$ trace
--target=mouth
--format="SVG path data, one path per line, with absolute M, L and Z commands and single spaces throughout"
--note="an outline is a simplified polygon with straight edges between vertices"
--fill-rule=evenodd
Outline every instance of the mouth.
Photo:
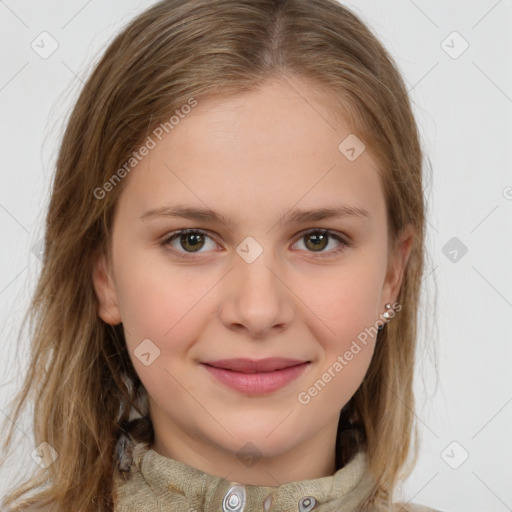
M 262 360 L 234 359 L 201 363 L 204 368 L 219 382 L 228 387 L 244 394 L 254 395 L 269 394 L 284 387 L 299 377 L 307 368 L 311 362 L 281 358 L 270 358 Z
M 307 363 L 311 361 L 277 357 L 271 357 L 273 358 L 257 359 L 240 358 L 234 359 L 228 359 L 204 362 L 203 364 L 216 368 L 242 373 L 250 373 L 271 372 L 288 368 Z

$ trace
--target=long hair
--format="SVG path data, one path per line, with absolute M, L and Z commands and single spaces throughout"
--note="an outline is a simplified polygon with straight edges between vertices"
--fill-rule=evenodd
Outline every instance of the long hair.
M 387 207 L 389 247 L 394 248 L 401 229 L 409 223 L 414 227 L 414 239 L 398 298 L 403 310 L 378 333 L 374 355 L 362 384 L 340 414 L 336 458 L 338 469 L 364 444 L 375 485 L 365 505 L 388 504 L 417 436 L 414 420 L 413 379 L 421 283 L 424 266 L 425 208 L 422 174 L 423 156 L 407 90 L 394 62 L 370 30 L 354 13 L 332 0 L 164 0 L 152 6 L 129 23 L 108 46 L 86 82 L 69 117 L 57 159 L 45 229 L 43 264 L 27 315 L 31 328 L 31 352 L 25 380 L 14 400 L 4 452 L 11 446 L 14 424 L 28 401 L 33 399 L 33 424 L 36 446 L 47 442 L 59 456 L 47 468 L 38 468 L 4 499 L 3 505 L 54 504 L 56 511 L 90 512 L 111 511 L 115 504 L 116 443 L 121 433 L 131 431 L 135 437 L 149 443 L 154 439 L 151 422 L 140 406 L 140 397 L 144 390 L 127 354 L 122 326 L 109 326 L 98 317 L 98 302 L 92 284 L 93 261 L 102 252 L 109 256 L 113 213 L 128 176 L 120 179 L 120 170 L 158 125 L 169 121 L 171 114 L 207 94 L 223 96 L 253 90 L 270 78 L 296 77 L 322 89 L 334 112 L 341 114 L 377 159 Z M 132 419 L 133 410 L 140 411 L 142 418 Z

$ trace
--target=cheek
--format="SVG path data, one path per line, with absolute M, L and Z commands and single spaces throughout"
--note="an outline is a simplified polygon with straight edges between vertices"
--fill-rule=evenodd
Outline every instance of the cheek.
M 164 353 L 170 352 L 175 353 L 185 351 L 188 345 L 188 340 L 193 340 L 201 329 L 201 318 L 207 318 L 204 308 L 208 303 L 208 295 L 215 282 L 207 276 L 201 279 L 193 276 L 190 269 L 174 267 L 165 264 L 165 257 L 158 255 L 154 258 L 148 258 L 142 251 L 138 254 L 133 250 L 129 257 L 120 259 L 117 266 L 118 298 L 127 344 L 131 352 L 145 339 L 149 339 Z
M 378 318 L 377 310 L 380 293 L 380 267 L 360 258 L 357 264 L 346 266 L 326 279 L 323 286 L 316 288 L 316 293 L 307 293 L 307 306 L 313 313 L 310 328 L 322 349 L 318 371 L 298 396 L 299 403 L 310 407 L 318 417 L 324 419 L 334 411 L 339 411 L 350 399 L 362 383 L 372 359 L 377 332 L 375 322 Z
M 317 339 L 323 339 L 328 347 L 333 345 L 341 349 L 367 328 L 374 326 L 379 314 L 380 308 L 379 301 L 382 285 L 382 269 L 380 263 L 375 259 L 359 253 L 354 261 L 326 275 L 324 279 L 319 279 L 316 287 L 311 286 L 311 279 L 304 279 L 301 296 L 307 297 L 305 303 L 318 320 L 315 322 Z
M 215 284 L 214 280 L 193 278 L 184 268 L 172 269 L 161 262 L 151 264 L 147 261 L 139 261 L 133 254 L 118 266 L 118 294 L 126 343 L 133 366 L 148 392 L 159 403 L 164 404 L 170 395 L 179 396 L 182 390 L 178 383 L 186 380 L 187 367 L 182 364 L 190 348 L 204 329 L 204 320 L 210 317 L 205 309 L 210 305 L 208 295 Z M 192 394 L 201 392 L 191 382 L 188 388 Z

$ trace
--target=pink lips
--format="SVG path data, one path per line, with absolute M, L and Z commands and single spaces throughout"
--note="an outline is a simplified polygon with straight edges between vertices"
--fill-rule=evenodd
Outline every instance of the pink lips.
M 302 360 L 283 358 L 269 358 L 260 360 L 242 359 L 234 359 L 211 361 L 202 363 L 204 368 L 208 370 L 218 380 L 228 386 L 239 391 L 254 394 L 268 393 L 278 390 L 297 378 L 306 368 L 310 362 Z

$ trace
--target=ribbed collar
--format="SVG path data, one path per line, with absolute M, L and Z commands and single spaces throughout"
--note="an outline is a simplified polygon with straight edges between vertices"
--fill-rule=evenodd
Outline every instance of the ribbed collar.
M 143 443 L 134 443 L 132 447 L 132 463 L 130 467 L 128 481 L 116 476 L 115 481 L 118 497 L 116 512 L 266 512 L 311 512 L 356 512 L 359 504 L 369 493 L 373 480 L 367 472 L 367 454 L 361 450 L 343 467 L 330 476 L 281 484 L 277 486 L 246 485 L 209 474 L 176 460 L 161 455 Z

